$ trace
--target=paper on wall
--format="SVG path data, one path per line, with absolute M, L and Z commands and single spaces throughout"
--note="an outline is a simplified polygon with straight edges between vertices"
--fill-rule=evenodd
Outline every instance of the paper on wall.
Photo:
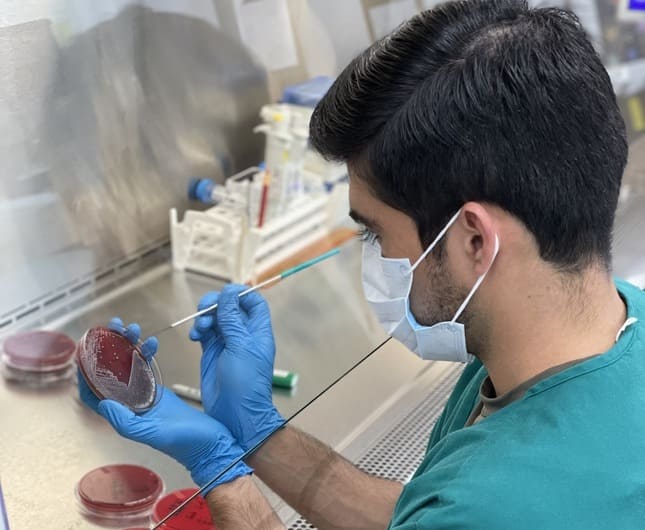
M 178 2 L 175 0 L 142 0 L 141 5 L 157 11 L 169 13 L 175 13 L 193 17 L 206 21 L 219 29 L 220 25 L 214 3 L 204 1 L 202 2 Z
M 389 0 L 391 1 L 369 7 L 368 13 L 375 39 L 380 39 L 389 33 L 399 25 L 419 12 L 419 9 L 416 0 Z
M 259 59 L 268 71 L 273 71 L 296 66 L 298 62 L 298 57 L 286 0 L 236 0 L 236 9 L 237 21 L 241 39 L 244 43 Z

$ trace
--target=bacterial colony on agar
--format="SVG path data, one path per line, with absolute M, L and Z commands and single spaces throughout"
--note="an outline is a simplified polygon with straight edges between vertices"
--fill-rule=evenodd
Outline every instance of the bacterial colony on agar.
M 162 528 L 169 530 L 216 530 L 212 520 L 208 506 L 203 497 L 197 496 L 181 511 L 163 524 Z M 198 490 L 194 488 L 173 491 L 159 500 L 154 507 L 151 518 L 153 523 L 158 523 Z
M 2 372 L 6 379 L 22 383 L 27 385 L 42 386 L 69 379 L 74 372 L 73 359 L 76 343 L 67 335 L 51 331 L 37 330 L 23 332 L 10 336 L 4 341 L 2 349 Z
M 161 477 L 151 470 L 141 466 L 125 464 L 103 466 L 90 471 L 81 478 L 76 487 L 76 496 L 79 503 L 81 513 L 91 520 L 100 524 L 105 523 L 111 526 L 116 523 L 121 525 L 129 523 L 146 524 L 154 505 L 163 493 L 164 485 Z
M 77 350 L 77 361 L 80 371 L 90 388 L 99 399 L 111 399 L 119 402 L 136 412 L 146 411 L 156 403 L 160 396 L 161 375 L 154 359 L 147 361 L 141 352 L 140 348 L 118 333 L 104 327 L 96 327 L 88 330 L 79 342 Z

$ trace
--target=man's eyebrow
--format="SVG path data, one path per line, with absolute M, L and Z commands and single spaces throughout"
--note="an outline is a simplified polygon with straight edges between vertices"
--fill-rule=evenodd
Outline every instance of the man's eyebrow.
M 379 226 L 377 222 L 371 219 L 366 218 L 355 210 L 351 209 L 349 212 L 349 215 L 356 223 L 361 224 L 371 229 L 377 229 Z

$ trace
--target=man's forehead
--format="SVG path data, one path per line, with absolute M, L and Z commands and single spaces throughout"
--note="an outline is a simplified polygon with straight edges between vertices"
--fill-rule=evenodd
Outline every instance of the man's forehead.
M 350 208 L 349 215 L 357 223 L 362 224 L 370 228 L 374 228 L 378 227 L 377 216 L 381 203 L 371 192 L 368 186 L 360 179 L 350 177 L 349 192 L 349 202 Z
M 370 208 L 370 205 L 374 202 L 380 202 L 374 195 L 366 182 L 358 177 L 349 177 L 349 198 L 350 208 L 364 215 L 368 213 L 366 210 Z
M 377 224 L 374 219 L 370 218 L 353 208 L 350 208 L 349 215 L 356 223 L 364 225 L 368 227 L 372 227 Z

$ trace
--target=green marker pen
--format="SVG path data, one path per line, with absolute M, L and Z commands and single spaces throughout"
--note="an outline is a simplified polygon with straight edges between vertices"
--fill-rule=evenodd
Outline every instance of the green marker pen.
M 272 379 L 272 385 L 276 387 L 291 389 L 291 388 L 295 387 L 298 381 L 298 375 L 297 373 L 279 369 L 274 369 Z
M 272 385 L 276 387 L 288 389 L 293 389 L 296 385 L 298 381 L 298 374 L 294 372 L 278 369 L 274 369 L 272 379 Z M 187 385 L 179 384 L 174 384 L 170 386 L 175 393 L 181 397 L 197 402 L 201 403 L 201 391 L 197 388 L 191 387 Z

